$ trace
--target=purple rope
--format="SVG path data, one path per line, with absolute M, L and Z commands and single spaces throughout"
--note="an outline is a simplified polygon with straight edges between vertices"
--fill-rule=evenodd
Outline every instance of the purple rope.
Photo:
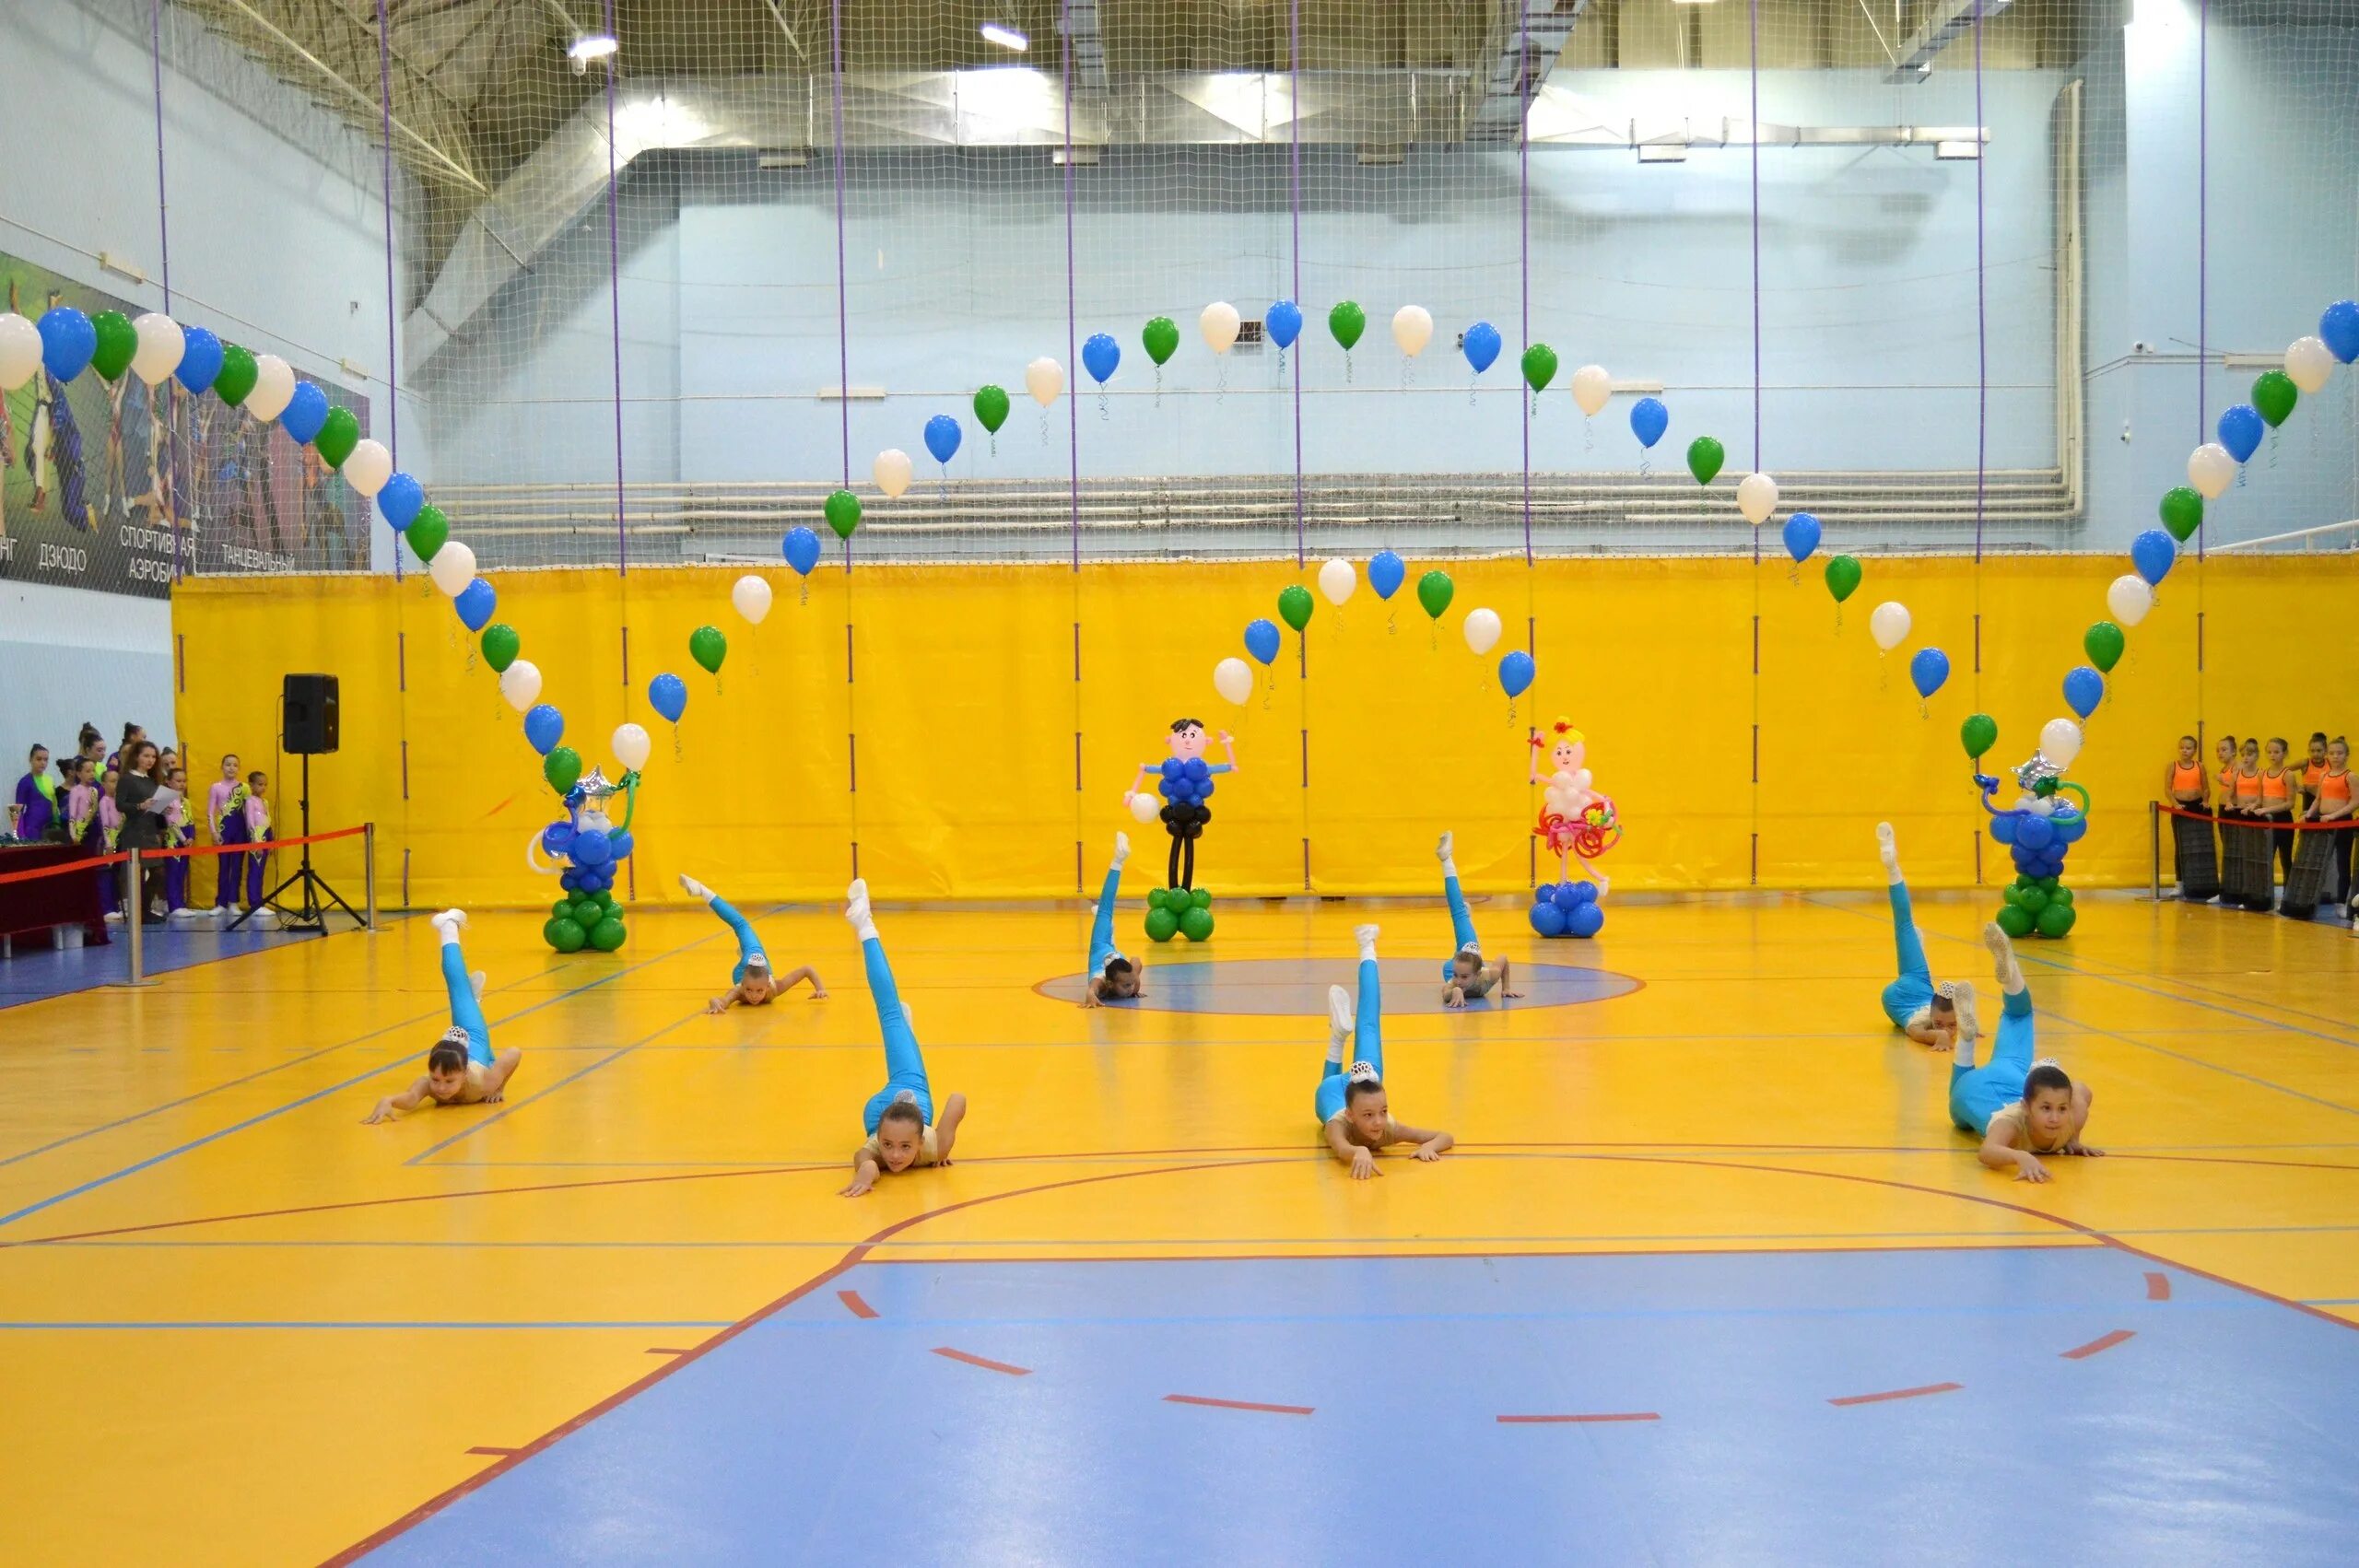
M 377 0 L 381 74 L 381 102 L 382 110 L 382 188 L 385 243 L 385 270 L 388 308 L 387 324 L 388 378 L 387 413 L 388 446 L 397 467 L 398 463 L 398 368 L 395 345 L 395 317 L 397 303 L 395 295 L 391 196 L 393 176 L 389 27 L 386 0 Z M 398 578 L 400 555 L 397 547 L 393 553 Z
M 2208 0 L 2201 0 L 2199 11 L 2199 196 L 2198 238 L 2199 281 L 2198 298 L 2199 331 L 2197 373 L 2199 444 L 2207 439 L 2207 396 L 2208 186 Z M 2204 556 L 2204 533 L 2199 527 L 2197 537 L 2199 560 Z
M 151 56 L 156 130 L 159 243 L 163 310 L 169 313 L 172 306 L 170 275 L 169 224 L 165 163 L 165 131 L 162 89 L 160 44 L 160 19 L 162 0 L 151 0 Z M 173 540 L 174 580 L 179 581 L 184 574 L 179 523 L 179 508 L 176 503 L 170 509 L 170 523 Z M 177 406 L 177 394 L 168 391 L 166 394 Z M 168 431 L 168 449 L 174 433 Z
M 1978 465 L 1975 559 L 1978 566 L 1982 559 L 1987 489 L 1988 395 L 1987 313 L 1984 178 L 1987 146 L 1982 139 L 1985 123 L 1983 95 L 1983 33 L 1981 6 L 1978 4 L 1974 16 L 1977 156 L 1977 265 L 1978 346 Z
M 843 484 L 848 489 L 851 484 L 849 415 L 847 258 L 845 221 L 845 158 L 841 0 L 830 0 L 832 35 L 834 150 L 839 285 L 839 395 L 841 425 Z M 846 562 L 849 567 L 850 541 L 845 541 Z
M 617 66 L 611 59 L 607 65 L 606 99 L 609 155 L 609 181 L 608 193 L 614 392 L 618 559 L 618 575 L 628 577 L 628 555 L 620 345 L 618 205 L 617 181 L 618 168 L 615 129 Z M 604 22 L 609 36 L 615 36 L 614 0 L 604 0 Z
M 1070 22 L 1070 0 L 1062 0 L 1060 10 L 1063 37 L 1061 51 L 1063 62 L 1064 114 L 1064 179 L 1068 276 L 1068 350 L 1066 361 L 1071 382 L 1067 394 L 1069 430 L 1069 494 L 1072 547 L 1072 569 L 1077 574 L 1079 553 L 1078 495 L 1078 428 L 1077 398 L 1080 372 L 1076 353 L 1076 263 L 1074 231 L 1074 180 L 1073 130 L 1073 37 Z
M 1290 97 L 1292 252 L 1291 257 L 1292 295 L 1298 310 L 1301 303 L 1300 241 L 1301 194 L 1299 76 L 1300 72 L 1300 0 L 1290 0 Z M 1297 345 L 1293 370 L 1292 394 L 1295 446 L 1295 501 L 1298 570 L 1306 562 L 1302 401 L 1302 349 Z
M 1520 257 L 1522 340 L 1528 351 L 1532 343 L 1530 294 L 1529 184 L 1529 118 L 1532 76 L 1530 37 L 1530 10 L 1526 6 L 1521 14 L 1521 43 L 1519 61 L 1520 112 L 1519 124 Z M 1533 563 L 1532 501 L 1531 426 L 1533 394 L 1527 390 L 1520 392 L 1522 418 L 1522 497 L 1524 548 L 1527 568 Z
M 1762 439 L 1762 298 L 1760 234 L 1760 133 L 1758 92 L 1758 39 L 1759 0 L 1752 0 L 1749 9 L 1750 45 L 1749 63 L 1751 101 L 1751 221 L 1754 393 L 1753 405 L 1754 468 L 1757 473 L 1763 469 Z M 1761 530 L 1753 530 L 1753 560 L 1757 567 L 1761 558 Z

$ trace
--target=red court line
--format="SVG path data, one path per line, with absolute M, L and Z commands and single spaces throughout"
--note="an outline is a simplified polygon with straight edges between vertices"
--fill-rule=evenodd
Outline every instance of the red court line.
M 469 1448 L 466 1452 L 471 1455 L 487 1456 L 506 1458 L 515 1457 L 520 1451 L 513 1448 L 498 1446 L 479 1445 Z
M 2116 1329 L 2086 1344 L 2060 1352 L 2061 1359 L 2084 1359 L 2121 1343 L 2134 1337 L 2134 1330 Z
M 1828 1398 L 1828 1404 L 1839 1407 L 1848 1407 L 1944 1393 L 1962 1389 L 1963 1385 L 1955 1382 L 1943 1382 L 1939 1384 L 1860 1395 Z
M 657 1347 L 650 1347 L 642 1353 L 661 1355 L 685 1355 L 692 1353 L 689 1350 L 679 1348 Z
M 1655 1422 L 1662 1419 L 1657 1412 L 1607 1412 L 1594 1413 L 1497 1415 L 1496 1422 L 1501 1424 L 1539 1424 Z
M 1309 1416 L 1315 1412 L 1312 1407 L 1232 1400 L 1221 1398 L 1178 1394 L 1170 1394 L 1164 1397 L 1165 1401 L 1193 1406 L 1270 1413 Z
M 2170 1281 L 2167 1274 L 2158 1271 L 2147 1271 L 2144 1276 L 2147 1289 L 2147 1299 L 2151 1301 L 2168 1301 L 2172 1293 Z
M 855 1316 L 865 1319 L 876 1319 L 880 1315 L 855 1291 L 847 1289 L 837 1292 L 839 1300 Z
M 1016 1376 L 1030 1375 L 1031 1369 L 981 1357 L 949 1347 L 935 1347 L 931 1353 L 978 1367 Z

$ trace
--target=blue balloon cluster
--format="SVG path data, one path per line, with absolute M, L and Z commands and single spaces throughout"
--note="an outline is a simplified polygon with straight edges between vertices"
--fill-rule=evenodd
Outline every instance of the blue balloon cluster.
M 2045 815 L 2025 809 L 1992 813 L 1989 830 L 1995 841 L 2009 846 L 2018 874 L 2035 879 L 2061 876 L 2069 848 L 2086 833 L 2088 823 L 2084 813 L 2059 799 L 2051 814 Z
M 1605 923 L 1595 883 L 1586 879 L 1556 884 L 1543 884 L 1536 890 L 1528 916 L 1534 930 L 1543 937 L 1593 938 Z
M 1199 757 L 1183 762 L 1176 757 L 1164 759 L 1157 789 L 1164 798 L 1175 805 L 1200 806 L 1215 792 L 1215 783 L 1208 765 Z
M 577 826 L 574 816 L 550 823 L 541 834 L 541 846 L 549 855 L 570 861 L 560 873 L 560 887 L 571 894 L 593 894 L 612 889 L 635 846 L 632 835 L 620 829 L 606 830 Z M 570 802 L 578 806 L 578 790 Z

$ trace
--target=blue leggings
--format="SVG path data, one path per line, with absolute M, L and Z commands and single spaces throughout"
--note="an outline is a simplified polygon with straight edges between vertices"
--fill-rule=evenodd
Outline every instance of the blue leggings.
M 1109 869 L 1100 894 L 1092 928 L 1087 962 L 1087 978 L 1091 980 L 1102 977 L 1107 961 L 1123 956 L 1114 943 L 1112 935 L 1116 899 L 1121 876 L 1121 867 L 1115 866 Z
M 930 1127 L 934 1119 L 933 1104 L 920 1047 L 907 1018 L 881 939 L 871 936 L 863 942 L 865 971 L 883 1036 L 888 1076 L 886 1085 L 868 1100 L 863 1111 L 864 1130 L 872 1135 L 875 1133 L 885 1110 L 903 1090 L 912 1091 L 924 1122 Z
M 1366 1062 L 1381 1077 L 1383 1071 L 1380 981 L 1378 963 L 1372 959 L 1362 959 L 1359 964 L 1354 1059 Z M 1336 1064 L 1324 1061 L 1315 1097 L 1315 1112 L 1321 1127 L 1344 1109 L 1349 1079 L 1347 1072 L 1328 1071 Z
M 495 1061 L 489 1040 L 489 1028 L 469 975 L 460 944 L 449 942 L 441 946 L 440 966 L 446 985 L 452 1023 L 466 1032 L 470 1059 L 487 1067 Z
M 1455 954 L 1471 947 L 1478 947 L 1477 937 L 1459 878 L 1453 874 L 1445 876 L 1444 888 L 1452 920 L 1455 942 L 1452 956 L 1442 965 L 1442 978 L 1447 982 L 1454 977 Z
M 1924 949 L 1913 918 L 1910 897 L 1905 883 L 1894 883 L 1889 889 L 1896 948 L 1897 977 L 1883 989 L 1882 1003 L 1895 1028 L 1904 1028 L 1917 1012 L 1930 1005 L 1935 994 Z
M 733 985 L 742 981 L 749 959 L 764 950 L 750 922 L 731 905 L 716 895 L 710 902 L 711 910 L 717 918 L 733 929 L 739 942 L 740 956 L 732 973 Z
M 2007 993 L 1989 1062 L 1978 1068 L 1953 1067 L 1950 1093 L 1950 1109 L 1954 1124 L 1979 1136 L 1987 1133 L 1989 1119 L 1998 1110 L 2022 1098 L 2025 1081 L 2035 1056 L 2035 1017 L 2027 985 L 2024 989 Z

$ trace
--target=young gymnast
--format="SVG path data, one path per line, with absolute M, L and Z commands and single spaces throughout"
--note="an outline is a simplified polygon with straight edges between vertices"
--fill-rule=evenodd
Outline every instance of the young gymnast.
M 1414 1158 L 1431 1163 L 1454 1145 L 1451 1133 L 1405 1126 L 1391 1117 L 1382 1076 L 1381 990 L 1375 949 L 1379 927 L 1363 924 L 1354 931 L 1359 947 L 1357 1003 L 1341 986 L 1330 987 L 1331 1039 L 1313 1103 L 1326 1143 L 1336 1159 L 1349 1167 L 1354 1179 L 1364 1180 L 1382 1174 L 1376 1167 L 1376 1153 L 1390 1144 L 1415 1143 Z M 1347 1045 L 1355 1051 L 1348 1070 L 1344 1065 Z
M 852 1155 L 852 1179 L 839 1195 L 851 1199 L 868 1193 L 882 1175 L 903 1173 L 921 1165 L 948 1165 L 956 1136 L 968 1108 L 964 1094 L 948 1095 L 938 1121 L 933 1119 L 933 1102 L 923 1060 L 874 920 L 865 880 L 851 883 L 845 916 L 861 940 L 866 974 L 883 1036 L 888 1074 L 886 1084 L 869 1099 L 863 1110 L 863 1125 L 870 1137 Z
M 1523 994 L 1511 989 L 1511 962 L 1504 956 L 1489 966 L 1485 964 L 1454 860 L 1454 833 L 1445 831 L 1438 841 L 1436 853 L 1442 865 L 1445 893 L 1452 920 L 1456 946 L 1453 957 L 1443 965 L 1442 1000 L 1447 1008 L 1463 1008 L 1470 1000 L 1479 1000 L 1496 989 L 1503 999 L 1518 999 Z
M 1959 987 L 1965 1015 L 1952 1072 L 1949 1105 L 1955 1126 L 1983 1138 L 1978 1158 L 1989 1169 L 2013 1171 L 2017 1179 L 2038 1183 L 2050 1178 L 2038 1155 L 2102 1156 L 2103 1151 L 2081 1141 L 2094 1099 L 2087 1084 L 2075 1084 L 2054 1059 L 2034 1060 L 2035 1019 L 2026 982 L 2009 938 L 1995 923 L 1985 925 L 1983 934 L 1996 962 L 1996 977 L 2005 1000 L 1989 1066 L 1976 1067 L 1971 988 Z
M 1080 1006 L 1092 1009 L 1106 1001 L 1135 999 L 1143 996 L 1143 962 L 1129 959 L 1113 944 L 1112 934 L 1115 903 L 1122 872 L 1132 848 L 1126 834 L 1117 832 L 1114 851 L 1095 912 L 1086 970 L 1087 977 Z
M 767 1004 L 807 978 L 814 989 L 812 1000 L 826 1000 L 828 994 L 813 966 L 801 965 L 782 977 L 775 975 L 751 923 L 734 907 L 697 880 L 683 873 L 679 883 L 690 895 L 707 904 L 714 915 L 734 930 L 740 945 L 740 956 L 733 971 L 731 990 L 707 1003 L 707 1013 L 719 1014 L 734 1005 L 759 1006 Z
M 382 1123 L 428 1103 L 445 1106 L 499 1103 L 521 1062 L 521 1050 L 511 1047 L 493 1055 L 489 1041 L 489 1029 L 479 1002 L 485 975 L 466 971 L 459 936 L 468 921 L 464 911 L 453 908 L 433 918 L 431 922 L 441 937 L 440 967 L 446 985 L 452 1024 L 429 1050 L 427 1073 L 400 1094 L 381 1098 L 363 1124 Z
M 1952 1050 L 1959 1036 L 1959 1022 L 1953 994 L 1959 989 L 1948 981 L 1936 985 L 1931 976 L 1921 935 L 1914 923 L 1910 895 L 1898 863 L 1893 829 L 1888 823 L 1879 823 L 1876 829 L 1880 855 L 1888 876 L 1897 957 L 1897 977 L 1882 990 L 1882 1002 L 1890 1021 L 1912 1040 L 1937 1051 Z

